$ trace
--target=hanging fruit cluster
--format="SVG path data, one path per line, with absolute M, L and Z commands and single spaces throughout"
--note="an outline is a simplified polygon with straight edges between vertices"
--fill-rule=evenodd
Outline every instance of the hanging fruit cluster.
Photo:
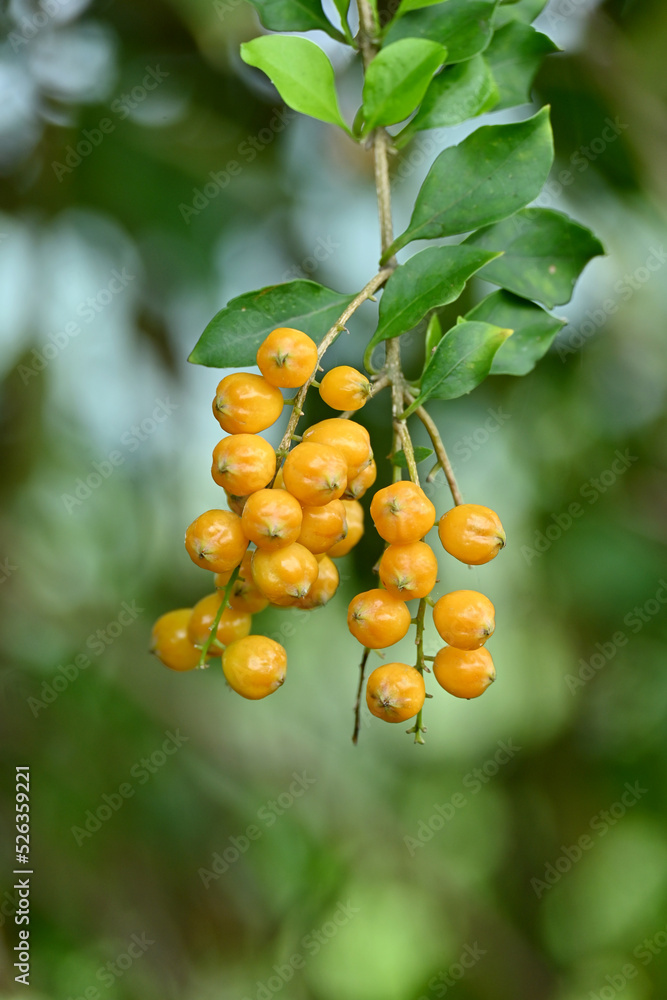
M 213 573 L 215 589 L 190 609 L 177 609 L 162 616 L 153 627 L 152 650 L 169 669 L 189 671 L 220 655 L 228 686 L 247 699 L 261 699 L 277 690 L 285 680 L 287 657 L 285 649 L 270 637 L 251 633 L 252 617 L 268 605 L 312 609 L 325 605 L 335 594 L 340 579 L 334 560 L 349 553 L 364 533 L 364 512 L 359 500 L 375 482 L 377 471 L 368 430 L 349 416 L 388 383 L 378 379 L 374 385 L 357 370 L 344 365 L 327 372 L 318 386 L 323 402 L 345 414 L 310 425 L 299 438 L 290 431 L 278 453 L 261 434 L 280 417 L 285 403 L 281 389 L 309 388 L 321 361 L 316 344 L 302 331 L 279 327 L 266 337 L 256 355 L 261 375 L 240 372 L 227 375 L 218 385 L 212 411 L 226 435 L 213 449 L 212 478 L 225 491 L 228 509 L 211 509 L 199 515 L 186 531 L 185 547 L 193 563 Z M 367 651 L 384 649 L 403 639 L 413 622 L 417 627 L 417 664 L 386 663 L 372 671 L 367 684 L 367 704 L 373 715 L 392 723 L 419 716 L 414 731 L 421 742 L 425 660 L 432 659 L 435 678 L 444 689 L 462 698 L 478 697 L 496 676 L 492 661 L 483 645 L 494 630 L 494 607 L 486 597 L 469 590 L 444 595 L 433 607 L 434 626 L 447 644 L 433 659 L 423 656 L 424 609 L 438 578 L 438 559 L 423 538 L 435 524 L 436 509 L 416 482 L 399 480 L 374 494 L 369 510 L 377 532 L 387 544 L 378 565 L 379 587 L 355 596 L 348 607 L 348 628 Z M 462 504 L 441 517 L 438 530 L 444 549 L 463 561 L 475 566 L 492 559 L 506 542 L 498 517 L 488 508 Z M 419 600 L 418 616 L 413 620 L 406 601 Z M 300 417 L 297 400 L 292 421 Z

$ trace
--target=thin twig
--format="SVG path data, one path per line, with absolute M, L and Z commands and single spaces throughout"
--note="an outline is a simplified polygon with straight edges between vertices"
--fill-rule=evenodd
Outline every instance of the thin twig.
M 405 421 L 398 420 L 397 427 L 402 443 L 410 478 L 415 485 L 419 485 L 419 479 L 412 441 Z
M 355 721 L 352 739 L 353 744 L 357 745 L 360 728 L 360 714 L 361 698 L 365 673 L 365 669 L 370 652 L 370 648 L 365 648 L 360 665 L 360 675 L 354 712 L 354 717 Z
M 414 411 L 425 427 L 430 438 L 439 463 L 443 470 L 456 505 L 464 504 L 464 501 L 448 456 L 437 427 L 434 421 L 423 406 L 419 406 Z M 409 391 L 404 391 L 405 401 L 410 405 L 414 402 L 414 398 Z
M 318 348 L 318 361 L 321 360 L 326 351 L 344 329 L 347 322 L 362 304 L 383 285 L 392 272 L 392 267 L 387 267 L 380 270 L 363 288 L 346 308 L 326 334 Z M 294 399 L 293 409 L 285 433 L 277 450 L 278 454 L 278 460 L 276 472 L 280 469 L 285 456 L 289 450 L 296 427 L 303 412 L 303 408 L 308 390 L 315 377 L 315 371 L 299 390 Z

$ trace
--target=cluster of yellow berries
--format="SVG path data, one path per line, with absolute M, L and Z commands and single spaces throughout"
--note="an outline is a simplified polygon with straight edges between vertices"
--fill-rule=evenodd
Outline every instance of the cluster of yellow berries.
M 212 477 L 224 489 L 229 509 L 206 510 L 186 529 L 185 547 L 193 562 L 215 574 L 215 588 L 192 608 L 173 610 L 154 623 L 151 650 L 170 668 L 182 672 L 205 664 L 209 657 L 220 656 L 229 687 L 246 698 L 259 700 L 283 684 L 288 660 L 283 646 L 264 635 L 250 635 L 252 616 L 269 605 L 312 609 L 326 604 L 338 588 L 339 574 L 333 559 L 346 555 L 364 535 L 364 512 L 359 500 L 375 481 L 377 472 L 368 430 L 348 415 L 363 406 L 373 390 L 368 378 L 346 365 L 327 372 L 318 387 L 324 403 L 346 414 L 308 426 L 296 446 L 278 452 L 260 435 L 279 418 L 285 403 L 281 389 L 295 389 L 311 383 L 319 364 L 317 345 L 303 332 L 282 327 L 269 334 L 256 353 L 261 375 L 234 372 L 219 382 L 212 411 L 226 435 L 213 450 Z M 411 481 L 398 481 L 374 494 L 369 510 L 378 534 L 387 544 L 378 566 L 381 587 L 356 595 L 348 606 L 348 629 L 366 649 L 384 649 L 403 639 L 413 620 L 406 601 L 428 598 L 436 583 L 439 564 L 433 550 L 422 540 L 435 524 L 436 509 L 420 487 Z M 459 591 L 444 595 L 433 606 L 434 626 L 447 645 L 432 659 L 435 678 L 446 691 L 463 698 L 478 697 L 495 678 L 493 662 L 483 645 L 494 630 L 494 607 L 488 599 L 475 591 Z M 460 504 L 441 517 L 437 528 L 445 550 L 470 566 L 491 560 L 505 544 L 505 535 L 497 515 L 486 507 Z M 423 664 L 384 663 L 370 674 L 365 697 L 371 713 L 387 722 L 400 722 L 419 714 L 425 698 Z
M 213 450 L 212 477 L 225 491 L 229 508 L 205 511 L 187 529 L 184 546 L 194 563 L 215 573 L 216 592 L 206 595 L 193 609 L 179 609 L 165 614 L 154 624 L 151 649 L 167 667 L 181 671 L 193 669 L 210 656 L 222 656 L 223 671 L 230 686 L 245 698 L 259 699 L 273 692 L 284 682 L 287 659 L 283 646 L 268 637 L 250 634 L 251 616 L 269 605 L 312 609 L 326 604 L 338 588 L 339 574 L 333 559 L 347 555 L 364 533 L 364 514 L 359 499 L 377 478 L 368 430 L 352 420 L 332 417 L 307 428 L 301 441 L 283 457 L 260 434 L 279 418 L 285 401 L 280 389 L 296 389 L 311 379 L 319 364 L 315 341 L 300 331 L 280 327 L 268 335 L 257 352 L 257 364 L 262 374 L 232 373 L 219 382 L 212 410 L 226 435 Z M 371 391 L 369 380 L 353 369 L 343 365 L 325 374 L 319 387 L 323 401 L 337 410 L 354 410 L 363 406 Z
M 403 639 L 413 621 L 406 600 L 427 598 L 435 586 L 438 569 L 437 559 L 431 547 L 421 539 L 435 525 L 436 509 L 419 486 L 409 481 L 400 481 L 375 493 L 369 510 L 378 533 L 388 544 L 379 562 L 379 576 L 382 587 L 359 594 L 351 601 L 348 611 L 348 625 L 351 632 L 366 648 L 383 649 Z M 476 591 L 461 590 L 446 594 L 433 605 L 433 621 L 440 636 L 447 644 L 433 658 L 433 673 L 440 686 L 455 696 L 468 699 L 480 696 L 496 677 L 492 657 L 482 646 L 495 630 L 495 610 L 490 600 Z M 487 507 L 462 503 L 441 516 L 438 526 L 439 538 L 446 551 L 467 565 L 480 565 L 491 560 L 505 544 L 505 534 L 498 516 Z M 426 696 L 422 670 L 399 662 L 385 663 L 372 672 L 367 682 L 366 700 L 372 714 L 388 722 L 402 722 L 420 713 Z

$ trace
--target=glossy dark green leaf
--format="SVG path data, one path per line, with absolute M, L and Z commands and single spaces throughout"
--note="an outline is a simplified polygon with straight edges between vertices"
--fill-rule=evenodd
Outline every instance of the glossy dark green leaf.
M 241 57 L 248 64 L 262 70 L 270 79 L 287 105 L 297 111 L 328 123 L 335 124 L 349 132 L 339 110 L 333 67 L 324 51 L 312 41 L 298 36 L 278 35 L 264 35 L 241 45 Z
M 426 39 L 407 38 L 383 47 L 367 68 L 363 90 L 363 109 L 366 133 L 379 126 L 394 124 L 406 119 L 421 102 L 435 72 L 444 62 L 447 50 L 439 43 Z
M 533 117 L 523 122 L 479 128 L 459 145 L 444 150 L 435 160 L 420 190 L 408 228 L 398 237 L 385 255 L 385 259 L 413 240 L 434 238 L 467 232 L 500 220 L 514 213 L 536 197 L 547 178 L 553 159 L 553 144 L 548 108 L 544 108 Z
M 309 280 L 297 280 L 256 290 L 232 299 L 208 324 L 188 360 L 193 363 L 220 368 L 246 367 L 254 365 L 258 348 L 267 335 L 275 328 L 284 326 L 302 330 L 318 343 L 355 296 L 343 295 Z
M 463 320 L 446 333 L 438 345 L 422 376 L 419 395 L 406 412 L 406 417 L 429 398 L 449 399 L 456 398 L 468 393 L 484 380 L 490 371 L 494 355 L 513 331 L 483 322 Z
M 430 457 L 433 453 L 433 449 L 422 446 L 415 446 L 414 449 L 415 462 L 418 464 Z M 407 459 L 403 450 L 400 450 L 392 456 L 392 464 L 401 468 L 408 468 Z
M 529 208 L 518 212 L 510 218 L 471 235 L 464 244 L 491 250 L 504 250 L 503 255 L 485 268 L 483 278 L 495 284 L 500 285 L 528 299 L 535 299 L 551 308 L 569 301 L 577 278 L 585 266 L 594 257 L 605 253 L 599 241 L 588 229 L 561 213 L 549 209 Z
M 463 246 L 431 247 L 414 255 L 405 264 L 398 266 L 387 282 L 380 301 L 378 326 L 366 350 L 365 362 L 369 368 L 373 349 L 381 341 L 399 336 L 412 329 L 433 309 L 457 299 L 471 276 L 492 259 L 486 252 L 471 252 L 471 248 Z
M 257 11 L 262 25 L 272 31 L 305 31 L 317 29 L 323 30 L 335 37 L 340 37 L 326 17 L 322 8 L 321 0 L 249 0 Z
M 493 33 L 493 16 L 499 0 L 447 0 L 426 8 L 403 13 L 400 7 L 397 16 L 391 23 L 386 38 L 386 44 L 404 38 L 427 38 L 445 45 L 448 50 L 448 63 L 455 63 L 468 59 L 487 48 Z
M 495 32 L 491 42 L 484 54 L 484 59 L 488 62 L 500 94 L 496 109 L 502 109 L 530 102 L 533 80 L 545 55 L 558 50 L 557 46 L 545 35 L 519 20 L 514 20 Z
M 417 131 L 456 125 L 491 109 L 496 104 L 499 92 L 489 67 L 483 56 L 478 55 L 468 60 L 446 68 L 432 80 L 416 115 L 396 139 L 396 146 L 401 149 Z
M 532 23 L 546 6 L 549 0 L 518 0 L 518 2 L 499 6 L 494 17 L 494 26 L 496 30 L 513 20 L 519 20 L 525 23 Z
M 514 333 L 499 349 L 493 359 L 491 374 L 525 375 L 532 370 L 539 359 L 546 353 L 555 337 L 566 321 L 553 316 L 534 303 L 504 290 L 499 290 L 492 293 L 466 314 L 466 319 L 486 322 L 513 329 Z

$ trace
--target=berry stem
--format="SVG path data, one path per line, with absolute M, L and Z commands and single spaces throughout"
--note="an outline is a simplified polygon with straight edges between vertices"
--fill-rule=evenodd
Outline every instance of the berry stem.
M 343 330 L 348 320 L 367 299 L 384 284 L 392 272 L 393 267 L 385 267 L 380 270 L 364 287 L 356 296 L 329 330 L 318 347 L 318 360 L 322 359 L 323 355 Z M 302 414 L 306 396 L 310 386 L 315 379 L 315 371 L 299 390 L 293 400 L 294 406 L 284 435 L 277 450 L 278 458 L 276 473 L 278 472 L 286 455 L 289 451 L 294 433 L 299 420 Z
M 240 568 L 240 563 L 232 573 L 227 583 L 223 592 L 223 596 L 218 610 L 209 630 L 209 635 L 202 647 L 198 668 L 201 669 L 206 666 L 206 660 L 209 650 L 214 642 L 216 637 L 218 625 L 227 606 L 235 582 L 238 577 Z
M 452 494 L 455 504 L 459 505 L 464 503 L 463 497 L 458 486 L 450 461 L 436 425 L 434 421 L 423 406 L 418 406 L 414 412 L 426 429 L 431 441 L 439 463 L 443 470 Z M 409 391 L 404 390 L 405 401 L 410 405 L 414 402 L 414 397 Z
M 365 648 L 362 657 L 360 665 L 360 675 L 354 711 L 354 728 L 352 738 L 352 743 L 357 746 L 360 728 L 360 715 L 361 699 L 366 665 L 370 652 L 370 648 Z
M 424 636 L 425 616 L 427 604 L 426 599 L 422 598 L 419 603 L 416 619 L 416 634 L 415 641 L 417 649 L 417 657 L 415 667 L 423 676 L 425 668 L 424 643 Z M 423 711 L 421 708 L 416 717 L 414 726 L 406 732 L 415 734 L 414 742 L 420 744 L 424 744 L 424 739 L 422 735 L 425 730 L 422 719 L 423 715 Z

